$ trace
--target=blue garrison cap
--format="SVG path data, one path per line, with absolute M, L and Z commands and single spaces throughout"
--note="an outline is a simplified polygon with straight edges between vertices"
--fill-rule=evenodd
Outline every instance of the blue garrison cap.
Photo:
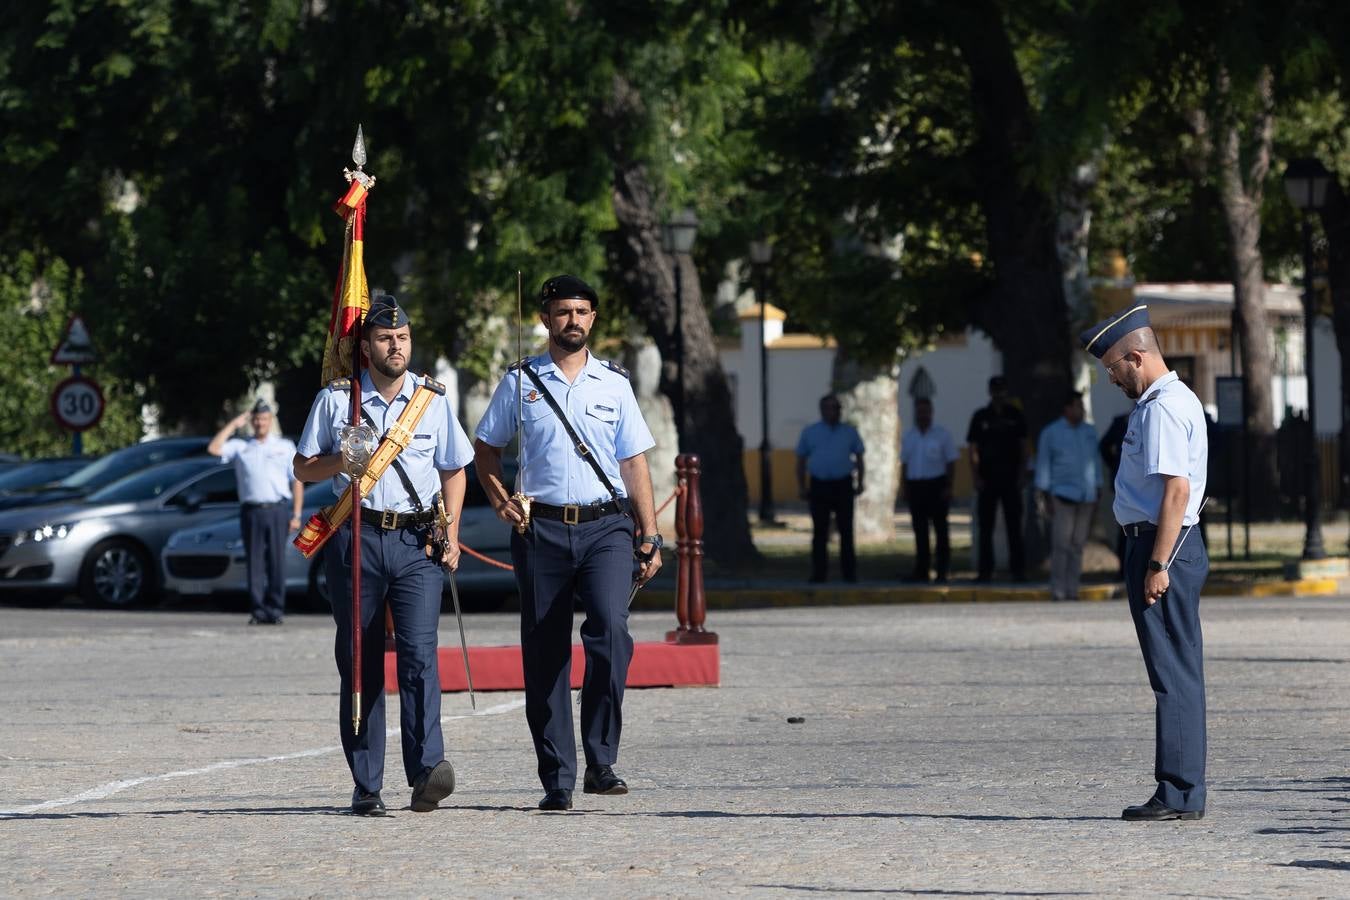
M 272 413 L 273 411 L 271 407 L 265 399 L 258 398 L 251 410 L 252 414 L 257 414 Z
M 364 323 L 365 328 L 377 327 L 390 328 L 410 327 L 410 320 L 405 310 L 399 306 L 395 297 L 387 294 L 377 294 L 372 298 L 371 305 L 365 316 Z
M 586 282 L 576 276 L 565 274 L 549 278 L 541 287 L 539 299 L 541 306 L 546 306 L 550 301 L 558 299 L 585 299 L 590 301 L 593 308 L 598 308 L 598 295 Z
M 1080 339 L 1085 350 L 1091 353 L 1100 360 L 1109 349 L 1120 339 L 1131 332 L 1151 326 L 1146 305 L 1138 305 L 1124 312 L 1102 321 L 1081 332 Z

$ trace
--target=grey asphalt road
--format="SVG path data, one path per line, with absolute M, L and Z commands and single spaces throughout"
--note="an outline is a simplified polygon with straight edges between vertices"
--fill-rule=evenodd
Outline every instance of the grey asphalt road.
M 1209 816 L 1195 823 L 1123 824 L 1118 811 L 1152 792 L 1152 702 L 1124 603 L 817 608 L 718 613 L 709 623 L 722 638 L 723 687 L 629 692 L 619 771 L 634 789 L 626 798 L 577 797 L 576 812 L 537 814 L 538 787 L 519 694 L 485 694 L 472 717 L 465 695 L 445 696 L 446 738 L 461 786 L 437 813 L 412 814 L 393 739 L 384 793 L 393 814 L 379 821 L 347 816 L 350 783 L 337 743 L 332 627 L 324 617 L 293 616 L 281 629 L 244 628 L 239 614 L 0 609 L 0 863 L 4 896 L 808 896 L 812 895 L 1350 897 L 1350 599 L 1206 600 L 1211 783 Z M 469 617 L 471 642 L 513 643 L 516 622 L 502 614 Z M 655 640 L 672 624 L 670 614 L 635 615 L 636 637 Z M 441 643 L 456 643 L 453 618 L 444 617 Z

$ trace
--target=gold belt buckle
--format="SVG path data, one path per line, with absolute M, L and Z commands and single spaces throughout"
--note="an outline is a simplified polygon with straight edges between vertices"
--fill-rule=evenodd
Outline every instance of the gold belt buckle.
M 399 515 L 396 511 L 386 510 L 382 510 L 381 513 L 380 527 L 385 530 L 391 530 L 396 529 Z
M 563 506 L 563 522 L 568 525 L 575 525 L 579 523 L 579 518 L 580 506 L 569 504 Z

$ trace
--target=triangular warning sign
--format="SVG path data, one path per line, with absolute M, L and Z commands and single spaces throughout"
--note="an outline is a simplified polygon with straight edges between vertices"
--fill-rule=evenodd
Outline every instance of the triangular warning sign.
M 74 314 L 69 320 L 62 338 L 51 356 L 51 364 L 79 365 L 93 363 L 97 359 L 88 330 L 81 317 Z

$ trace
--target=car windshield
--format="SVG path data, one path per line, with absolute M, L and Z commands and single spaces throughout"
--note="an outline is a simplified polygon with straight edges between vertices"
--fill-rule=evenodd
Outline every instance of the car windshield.
M 217 460 L 206 460 L 195 458 L 166 463 L 127 476 L 87 496 L 85 500 L 90 503 L 114 503 L 143 501 L 159 496 L 192 475 L 219 464 Z
M 157 463 L 178 458 L 203 451 L 207 442 L 203 439 L 200 443 L 189 441 L 154 441 L 133 445 L 111 453 L 94 463 L 60 481 L 58 486 L 86 491 L 96 490 L 110 484 L 127 475 Z
M 15 466 L 0 473 L 0 491 L 10 491 L 46 485 L 70 475 L 92 463 L 92 459 L 63 459 L 37 460 Z

